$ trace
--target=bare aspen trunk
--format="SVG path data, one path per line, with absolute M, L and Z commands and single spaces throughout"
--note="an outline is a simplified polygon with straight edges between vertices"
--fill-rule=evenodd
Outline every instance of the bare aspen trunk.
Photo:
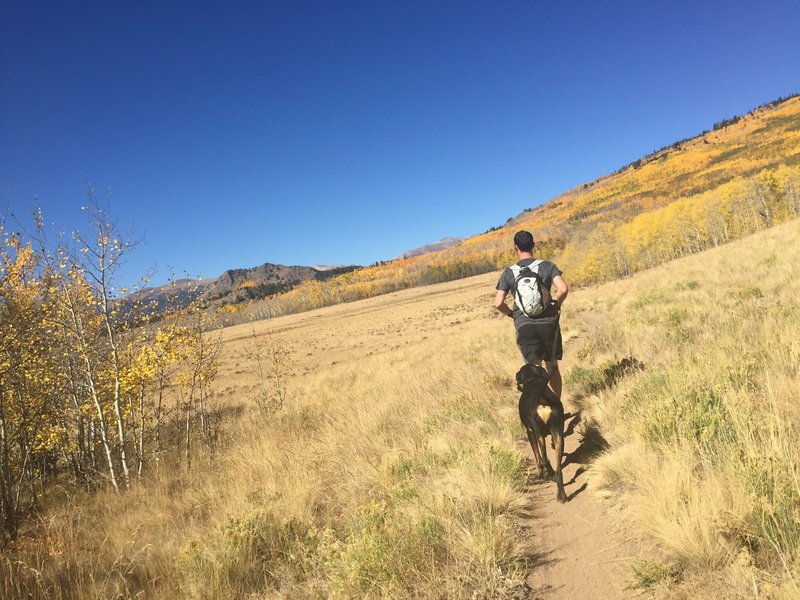
M 126 449 L 126 438 L 124 424 L 124 420 L 121 408 L 119 382 L 115 381 L 114 403 L 114 407 L 117 423 L 119 452 L 121 465 L 123 472 L 126 487 L 129 487 L 130 481 L 130 470 L 127 462 Z
M 89 452 L 87 446 L 87 442 L 88 442 L 83 419 L 79 414 L 75 419 L 76 436 L 76 440 L 79 464 L 85 466 L 89 464 Z
M 29 466 L 30 453 L 26 445 L 22 442 L 20 442 L 20 455 L 24 457 L 23 462 L 18 481 L 16 485 L 16 492 L 13 505 L 16 507 L 19 506 L 22 488 L 27 474 L 27 478 L 30 490 L 30 495 L 33 503 L 35 504 L 37 499 L 34 483 L 34 477 Z
M 154 457 L 156 465 L 158 468 L 161 449 L 161 432 L 163 397 L 163 375 L 159 382 L 159 390 L 155 418 L 155 426 Z
M 788 206 L 790 213 L 795 214 L 800 213 L 800 193 L 798 193 L 798 186 L 794 183 L 790 183 L 792 184 L 787 185 L 786 194 Z
M 63 417 L 59 419 L 60 424 L 66 433 L 68 441 L 61 447 L 65 462 L 65 463 L 70 465 L 76 483 L 79 480 L 81 475 L 79 462 L 75 448 L 79 452 L 80 450 L 77 427 L 74 433 L 75 437 L 75 441 L 74 446 L 70 441 L 70 435 L 69 421 L 67 417 Z
M 139 416 L 139 430 L 138 453 L 138 467 L 137 472 L 140 477 L 142 475 L 145 459 L 144 443 L 145 431 L 144 400 L 144 386 L 142 385 L 140 390 L 138 410 Z
M 130 416 L 130 429 L 133 440 L 134 447 L 133 450 L 137 464 L 141 461 L 138 446 L 138 413 L 134 411 L 133 396 L 130 392 L 127 396 L 128 404 L 128 413 Z
M 199 411 L 201 427 L 202 436 L 207 445 L 209 444 L 208 420 L 206 413 L 206 409 L 204 399 L 204 388 L 201 386 L 199 390 L 198 398 L 199 406 Z
M 90 451 L 90 463 L 93 470 L 96 471 L 97 469 L 97 458 L 95 449 L 96 443 L 95 421 L 91 418 L 90 422 L 89 439 L 89 443 L 88 447 Z
M 768 199 L 763 185 L 756 181 L 753 181 L 753 191 L 756 199 L 757 205 L 756 213 L 760 216 L 767 228 L 773 227 L 773 218 L 771 210 L 769 206 Z
M 3 526 L 5 533 L 12 539 L 16 539 L 17 529 L 16 509 L 13 503 L 13 487 L 9 454 L 5 415 L 4 407 L 2 403 L 2 398 L 0 395 L 0 508 L 2 508 Z
M 94 381 L 91 375 L 91 366 L 87 358 L 87 374 L 89 381 L 89 387 L 94 405 L 97 411 L 97 423 L 101 442 L 105 451 L 110 480 L 116 492 L 120 492 L 114 467 L 113 454 L 108 439 L 105 418 L 100 400 L 97 393 Z
M 191 467 L 190 456 L 190 434 L 191 412 L 191 398 L 186 407 L 185 432 L 185 457 L 187 468 Z
M 121 406 L 120 365 L 119 356 L 114 335 L 108 315 L 106 315 L 105 321 L 110 343 L 112 351 L 114 370 L 114 398 L 113 403 L 117 425 L 118 443 L 120 460 L 126 487 L 130 486 L 130 470 L 127 462 L 126 449 L 126 437 L 124 423 L 124 419 Z M 106 298 L 104 301 L 106 313 L 108 313 L 108 302 Z M 103 285 L 103 292 L 105 296 L 105 288 Z

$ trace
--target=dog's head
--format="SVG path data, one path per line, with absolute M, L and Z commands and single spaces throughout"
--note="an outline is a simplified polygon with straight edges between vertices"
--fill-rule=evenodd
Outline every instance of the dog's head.
M 539 366 L 526 364 L 516 374 L 517 389 L 525 394 L 530 394 L 537 400 L 542 397 L 552 375 L 548 373 L 545 369 Z

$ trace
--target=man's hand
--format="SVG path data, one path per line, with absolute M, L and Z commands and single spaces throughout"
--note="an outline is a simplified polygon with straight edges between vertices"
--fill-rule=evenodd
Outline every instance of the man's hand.
M 569 287 L 563 277 L 564 276 L 558 276 L 554 278 L 553 282 L 555 289 L 553 295 L 553 299 L 562 304 L 566 298 L 569 291 Z
M 508 293 L 501 290 L 497 290 L 497 293 L 494 301 L 494 305 L 497 310 L 506 316 L 513 317 L 513 312 L 508 306 L 505 302 L 506 294 Z

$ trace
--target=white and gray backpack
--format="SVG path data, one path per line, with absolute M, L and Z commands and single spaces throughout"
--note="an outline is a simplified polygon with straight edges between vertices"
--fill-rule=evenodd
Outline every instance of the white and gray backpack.
M 545 286 L 538 272 L 538 266 L 544 261 L 536 260 L 528 266 L 520 266 L 515 264 L 510 267 L 515 280 L 513 291 L 515 304 L 527 317 L 534 318 L 541 316 L 544 312 L 550 300 L 550 292 Z

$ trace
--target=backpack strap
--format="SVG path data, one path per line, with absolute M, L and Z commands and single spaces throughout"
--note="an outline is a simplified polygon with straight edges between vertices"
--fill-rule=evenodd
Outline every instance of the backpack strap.
M 530 269 L 533 273 L 533 274 L 541 279 L 537 271 L 533 271 L 533 268 L 537 267 L 545 261 L 539 259 L 535 259 L 530 265 L 522 266 L 516 263 L 510 266 L 509 269 L 511 270 L 515 280 L 515 285 L 518 278 L 519 279 L 521 271 L 524 269 Z

